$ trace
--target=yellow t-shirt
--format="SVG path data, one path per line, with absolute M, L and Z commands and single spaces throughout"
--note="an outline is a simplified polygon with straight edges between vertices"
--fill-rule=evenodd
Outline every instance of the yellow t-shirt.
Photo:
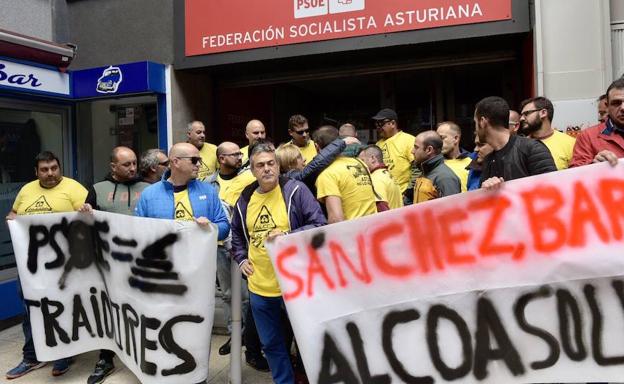
M 228 191 L 231 185 L 236 177 L 234 177 L 230 179 L 223 179 L 219 173 L 217 176 L 217 182 L 219 185 L 219 198 L 224 201 Z
M 223 187 L 220 183 L 220 198 L 224 201 L 231 206 L 235 206 L 242 192 L 245 188 L 256 180 L 249 169 L 242 172 L 233 179 L 229 184 L 226 191 L 223 191 Z
M 285 232 L 290 230 L 288 220 L 286 206 L 281 190 L 278 186 L 268 193 L 254 192 L 247 207 L 246 224 L 249 235 L 249 244 L 248 257 L 253 266 L 254 272 L 248 279 L 248 289 L 255 294 L 268 297 L 276 297 L 281 296 L 281 290 L 271 262 L 265 247 L 265 241 L 269 232 L 275 229 Z
M 553 135 L 545 139 L 541 140 L 548 148 L 554 160 L 557 170 L 567 169 L 571 160 L 576 139 L 555 129 Z
M 376 143 L 381 149 L 383 153 L 383 160 L 393 178 L 399 185 L 402 193 L 406 190 L 410 181 L 411 169 L 411 164 L 414 160 L 412 152 L 414 145 L 415 137 L 402 131 L 400 131 L 388 139 L 381 139 Z
M 309 164 L 312 160 L 317 154 L 317 151 L 314 142 L 310 139 L 305 147 L 297 147 L 300 151 L 302 155 L 302 157 L 306 160 L 306 164 Z M 291 141 L 292 144 L 296 145 L 295 143 Z
M 346 220 L 373 214 L 377 212 L 375 203 L 376 197 L 373 191 L 369 175 L 365 165 L 357 159 L 348 157 L 340 156 L 319 175 L 316 181 L 317 194 L 317 198 L 320 199 L 330 196 L 337 196 L 341 198 L 343 213 Z
M 248 155 L 249 151 L 249 145 L 246 146 L 240 149 L 241 153 L 243 154 L 242 159 L 242 164 L 246 164 L 246 163 L 249 159 Z
M 202 163 L 199 169 L 197 179 L 201 180 L 205 179 L 212 174 L 218 169 L 218 160 L 216 154 L 217 147 L 213 144 L 209 143 L 204 143 L 204 144 L 199 152 L 199 154 L 202 159 Z
M 179 192 L 174 193 L 175 214 L 174 216 L 177 221 L 194 221 L 193 210 L 189 198 L 188 189 L 184 190 Z
M 461 192 L 467 192 L 467 185 L 468 175 L 469 171 L 465 168 L 473 161 L 470 157 L 467 156 L 463 158 L 453 159 L 445 159 L 444 162 L 457 176 L 460 180 L 461 186 Z
M 39 180 L 35 180 L 24 185 L 17 195 L 12 208 L 19 215 L 41 214 L 65 212 L 71 212 L 80 208 L 84 203 L 87 196 L 87 191 L 79 182 L 64 176 L 58 185 L 49 189 L 41 187 Z
M 390 174 L 387 169 L 378 169 L 371 173 L 372 181 L 376 192 L 381 198 L 381 200 L 387 202 L 391 209 L 399 208 L 403 207 L 403 200 L 399 185 L 395 181 Z

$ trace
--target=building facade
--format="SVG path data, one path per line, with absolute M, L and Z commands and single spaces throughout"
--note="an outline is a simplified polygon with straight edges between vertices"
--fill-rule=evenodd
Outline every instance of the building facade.
M 206 1 L 191 0 L 0 0 L 0 30 L 25 37 L 33 45 L 39 40 L 58 45 L 69 43 L 76 47 L 68 69 L 23 58 L 0 37 L 0 60 L 54 72 L 69 82 L 67 94 L 44 94 L 7 85 L 0 73 L 0 134 L 14 139 L 3 141 L 4 159 L 16 150 L 18 136 L 40 144 L 30 149 L 52 149 L 62 157 L 65 173 L 88 185 L 102 178 L 107 172 L 111 147 L 122 144 L 131 146 L 138 152 L 155 146 L 166 148 L 184 139 L 187 121 L 197 119 L 205 122 L 209 142 L 231 140 L 245 145 L 244 125 L 254 117 L 266 123 L 268 135 L 278 141 L 287 140 L 287 119 L 296 112 L 307 116 L 311 125 L 353 123 L 364 141 L 375 142 L 376 134 L 370 116 L 384 106 L 398 111 L 400 128 L 412 133 L 433 128 L 441 121 L 454 120 L 463 128 L 462 147 L 472 148 L 474 103 L 488 95 L 501 95 L 515 108 L 525 98 L 542 94 L 555 102 L 555 126 L 560 129 L 596 123 L 596 101 L 612 80 L 624 74 L 624 4 L 618 0 L 432 0 L 425 3 L 406 0 L 277 0 L 270 2 L 255 0 Z M 146 70 L 135 77 L 146 84 L 120 92 L 98 93 L 90 82 L 109 75 L 131 62 Z M 14 169 L 4 171 L 0 187 L 1 209 L 7 212 L 20 185 L 32 178 L 32 163 L 27 165 L 23 176 L 17 177 Z M 0 284 L 15 281 L 16 269 L 5 223 L 0 228 Z

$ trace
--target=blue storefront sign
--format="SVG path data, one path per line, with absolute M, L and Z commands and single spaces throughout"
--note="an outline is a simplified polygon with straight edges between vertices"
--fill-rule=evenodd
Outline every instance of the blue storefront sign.
M 74 99 L 78 99 L 108 97 L 118 95 L 125 95 L 145 93 L 165 93 L 164 69 L 164 65 L 146 61 L 141 62 L 93 68 L 71 72 L 73 88 L 72 95 Z

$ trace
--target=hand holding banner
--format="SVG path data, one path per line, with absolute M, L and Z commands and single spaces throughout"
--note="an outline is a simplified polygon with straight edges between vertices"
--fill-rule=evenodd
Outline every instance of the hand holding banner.
M 624 316 L 624 244 L 624 162 L 615 167 L 600 164 L 507 182 L 499 192 L 476 191 L 279 238 L 269 249 L 310 381 L 316 383 L 406 382 L 413 383 L 476 382 L 507 383 L 621 380 L 624 361 L 624 332 L 620 329 Z
M 94 215 L 71 213 L 22 216 L 8 222 L 25 299 L 29 307 L 33 337 L 38 358 L 45 362 L 97 349 L 112 349 L 143 383 L 185 383 L 202 381 L 207 377 L 211 334 L 213 321 L 216 266 L 216 225 L 201 230 L 195 223 L 183 224 L 168 220 L 151 219 L 94 211 Z

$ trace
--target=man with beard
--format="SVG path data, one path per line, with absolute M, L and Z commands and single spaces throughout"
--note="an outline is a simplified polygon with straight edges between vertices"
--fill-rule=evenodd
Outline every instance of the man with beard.
M 82 206 L 87 195 L 87 191 L 81 184 L 70 178 L 62 175 L 60 162 L 56 155 L 48 151 L 43 151 L 35 159 L 35 172 L 37 179 L 23 186 L 16 197 L 14 204 L 6 219 L 13 220 L 19 215 L 42 214 L 61 212 L 69 212 L 77 210 Z M 31 330 L 29 306 L 25 305 L 25 314 L 22 324 L 24 336 L 23 359 L 18 365 L 6 373 L 6 379 L 14 379 L 24 375 L 47 364 L 39 361 L 36 354 Z M 65 373 L 69 368 L 71 360 L 66 358 L 53 362 L 52 376 L 59 376 Z M 21 288 L 17 289 L 22 296 Z M 18 280 L 18 287 L 21 287 Z
M 575 139 L 570 136 L 555 129 L 551 125 L 554 114 L 554 108 L 552 102 L 548 99 L 544 97 L 536 97 L 525 100 L 521 103 L 521 114 L 520 121 L 522 133 L 528 137 L 541 141 L 547 146 L 554 160 L 558 170 L 567 169 L 572 158 L 573 149 L 575 144 Z
M 621 78 L 614 81 L 607 89 L 607 108 L 608 116 L 606 121 L 595 126 L 585 129 L 577 136 L 577 140 L 574 149 L 573 157 L 570 167 L 590 164 L 596 162 L 608 161 L 613 165 L 617 164 L 617 159 L 624 157 L 624 79 Z
M 483 99 L 476 104 L 474 116 L 476 131 L 480 142 L 489 144 L 493 149 L 492 153 L 485 158 L 481 176 L 481 187 L 488 189 L 495 189 L 501 187 L 502 183 L 506 181 L 549 172 L 557 170 L 554 161 L 547 147 L 540 141 L 516 135 L 511 135 L 508 128 L 509 107 L 506 101 L 500 97 L 492 96 Z
M 91 213 L 92 209 L 128 215 L 132 216 L 137 202 L 144 188 L 150 185 L 137 177 L 137 159 L 135 153 L 129 148 L 120 146 L 113 149 L 111 155 L 110 172 L 103 181 L 97 183 L 90 187 L 85 203 L 79 211 Z M 103 382 L 115 369 L 113 359 L 115 355 L 113 351 L 107 350 L 100 350 L 99 358 L 92 373 L 87 380 L 87 384 L 94 384 Z
M 480 180 L 482 169 L 482 167 L 485 157 L 489 155 L 493 150 L 489 144 L 480 142 L 478 134 L 475 137 L 474 158 L 470 164 L 465 168 L 469 171 L 468 178 L 468 191 L 475 190 L 480 188 Z

